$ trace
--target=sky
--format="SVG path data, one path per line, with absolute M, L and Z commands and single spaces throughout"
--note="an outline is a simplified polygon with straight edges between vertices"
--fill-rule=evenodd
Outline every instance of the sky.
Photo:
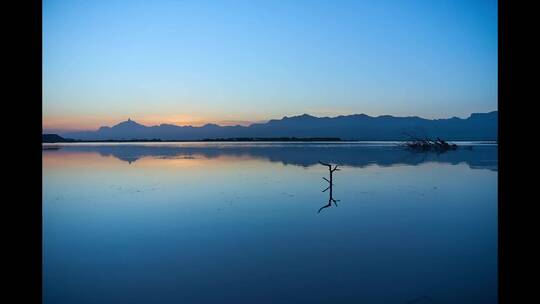
M 136 1 L 77 1 L 43 0 L 43 130 L 88 130 L 130 119 L 148 125 L 170 123 L 180 125 L 202 125 L 209 122 L 228 125 L 258 122 L 306 113 L 316 116 L 332 116 L 365 113 L 369 115 L 420 116 L 426 118 L 468 117 L 471 113 L 497 110 L 497 1 L 377 0 L 373 1 L 272 1 L 268 0 L 236 1 Z

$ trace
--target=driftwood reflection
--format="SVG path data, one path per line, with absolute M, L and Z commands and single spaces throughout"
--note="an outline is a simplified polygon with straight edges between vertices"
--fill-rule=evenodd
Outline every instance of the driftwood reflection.
M 338 171 L 341 169 L 338 169 L 338 165 L 335 165 L 332 169 L 332 165 L 319 161 L 320 164 L 328 167 L 329 171 L 329 179 L 323 177 L 324 181 L 325 179 L 329 184 L 329 186 L 321 192 L 325 192 L 329 190 L 329 193 L 328 204 L 321 207 L 318 211 L 319 214 L 323 209 L 330 207 L 333 202 L 336 207 L 337 207 L 337 202 L 340 200 L 335 200 L 333 197 L 333 173 L 334 171 Z

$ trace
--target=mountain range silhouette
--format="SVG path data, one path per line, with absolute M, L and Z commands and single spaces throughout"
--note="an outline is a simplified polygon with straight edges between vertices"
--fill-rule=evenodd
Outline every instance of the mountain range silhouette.
M 421 137 L 439 137 L 448 140 L 484 140 L 493 141 L 497 140 L 498 126 L 498 111 L 494 111 L 487 113 L 474 113 L 465 119 L 454 117 L 446 119 L 426 119 L 415 116 L 405 117 L 398 117 L 386 115 L 376 117 L 360 114 L 332 117 L 317 117 L 306 114 L 278 119 L 273 119 L 265 123 L 257 123 L 247 126 L 220 126 L 216 124 L 207 124 L 200 127 L 165 124 L 154 126 L 146 126 L 129 119 L 111 127 L 105 126 L 93 131 L 66 132 L 59 134 L 66 138 L 81 140 L 120 140 L 143 139 L 178 140 L 197 140 L 219 138 L 257 137 L 296 137 L 300 138 L 315 137 L 335 137 L 344 140 L 408 140 L 410 136 Z

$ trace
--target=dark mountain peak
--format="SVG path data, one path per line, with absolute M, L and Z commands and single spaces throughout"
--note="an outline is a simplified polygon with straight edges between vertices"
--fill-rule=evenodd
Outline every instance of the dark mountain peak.
M 129 120 L 121 122 L 116 125 L 113 126 L 113 128 L 124 127 L 146 127 L 142 125 L 129 118 L 127 119 Z
M 360 114 L 355 114 L 343 116 L 343 117 L 358 118 L 370 118 L 372 117 L 366 114 L 362 113 Z
M 270 125 L 281 122 L 282 121 L 289 119 L 287 118 L 289 117 L 285 116 L 281 119 L 271 119 L 267 121 L 269 122 L 264 123 L 260 123 L 252 124 L 252 126 L 257 125 L 262 126 L 260 125 L 270 124 Z
M 491 111 L 493 112 L 481 113 L 472 113 L 469 118 L 473 119 L 478 118 L 482 118 L 493 117 L 491 116 L 496 117 L 498 116 L 498 111 Z
M 288 117 L 286 116 L 282 119 L 285 120 L 304 120 L 317 119 L 317 117 L 304 113 L 304 114 L 296 116 Z

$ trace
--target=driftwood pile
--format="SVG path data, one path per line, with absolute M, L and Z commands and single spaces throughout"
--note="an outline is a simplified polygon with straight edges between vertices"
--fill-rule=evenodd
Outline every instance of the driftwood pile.
M 458 145 L 449 143 L 437 137 L 438 139 L 434 140 L 427 138 L 414 138 L 404 143 L 404 145 L 409 149 L 417 151 L 426 151 L 445 152 L 451 150 L 456 150 Z

